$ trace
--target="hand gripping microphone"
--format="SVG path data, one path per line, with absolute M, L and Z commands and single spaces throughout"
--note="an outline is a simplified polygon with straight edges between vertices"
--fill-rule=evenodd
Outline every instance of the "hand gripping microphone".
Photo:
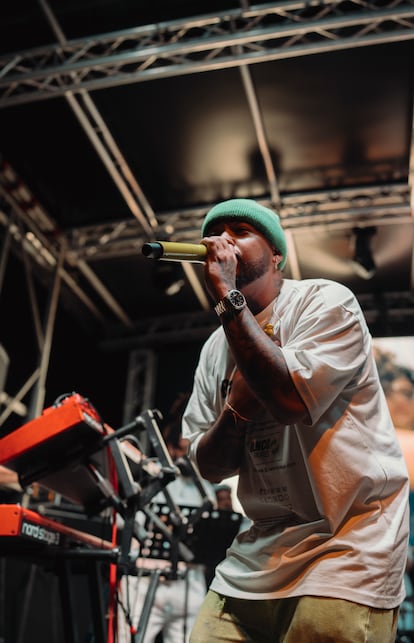
M 203 263 L 207 254 L 207 249 L 205 245 L 197 244 L 170 242 L 161 242 L 157 241 L 153 242 L 144 243 L 142 250 L 143 255 L 148 258 L 170 261 L 186 261 L 194 263 Z

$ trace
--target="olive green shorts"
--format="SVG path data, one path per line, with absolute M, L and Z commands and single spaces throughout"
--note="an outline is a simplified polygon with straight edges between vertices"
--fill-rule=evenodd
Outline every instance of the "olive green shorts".
M 190 637 L 190 643 L 212 643 L 219 642 L 234 643 L 242 641 L 257 643 L 394 643 L 397 629 L 398 608 L 388 610 L 376 609 L 346 600 L 309 596 L 283 599 L 249 600 L 225 597 L 210 590 L 206 596 L 199 612 Z

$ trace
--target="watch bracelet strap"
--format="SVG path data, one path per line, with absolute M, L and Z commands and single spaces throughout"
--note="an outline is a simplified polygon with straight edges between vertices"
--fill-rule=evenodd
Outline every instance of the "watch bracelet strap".
M 214 309 L 216 313 L 219 317 L 226 312 L 229 312 L 228 309 L 225 304 L 223 299 L 222 299 L 215 305 Z
M 218 302 L 214 308 L 216 314 L 220 317 L 227 315 L 229 318 L 233 318 L 237 316 L 241 313 L 244 308 L 237 309 L 230 305 L 226 306 L 226 300 L 224 299 Z

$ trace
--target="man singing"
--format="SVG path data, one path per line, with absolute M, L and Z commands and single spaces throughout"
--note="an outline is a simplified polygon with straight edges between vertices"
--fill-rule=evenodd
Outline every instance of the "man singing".
M 191 634 L 192 643 L 251 641 L 257 643 L 328 643 L 394 643 L 399 607 L 404 598 L 404 575 L 408 535 L 408 476 L 375 366 L 368 328 L 356 298 L 344 285 L 323 279 L 292 280 L 282 277 L 287 258 L 287 243 L 277 213 L 249 199 L 233 199 L 217 204 L 207 213 L 202 226 L 202 243 L 207 247 L 205 282 L 221 324 L 202 347 L 191 396 L 183 420 L 183 434 L 191 440 L 190 452 L 203 477 L 215 483 L 235 474 L 239 476 L 238 497 L 252 525 L 236 537 L 224 560 L 218 567 Z M 311 245 L 301 249 L 312 255 Z

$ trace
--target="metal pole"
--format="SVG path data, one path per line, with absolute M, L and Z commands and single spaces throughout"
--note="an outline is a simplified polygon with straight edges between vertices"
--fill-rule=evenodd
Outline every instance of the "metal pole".
M 29 419 L 34 419 L 40 415 L 44 405 L 45 395 L 45 387 L 50 358 L 51 348 L 57 307 L 61 281 L 61 272 L 63 265 L 65 254 L 64 246 L 62 245 L 56 266 L 55 276 L 46 316 L 46 326 L 44 336 L 44 340 L 39 363 L 39 377 L 33 390 L 29 412 Z

